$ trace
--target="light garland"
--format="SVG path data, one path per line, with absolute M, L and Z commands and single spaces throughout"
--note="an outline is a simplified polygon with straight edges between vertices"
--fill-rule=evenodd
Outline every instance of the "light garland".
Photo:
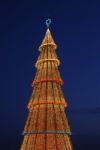
M 72 133 L 67 131 L 59 130 L 45 130 L 47 131 L 43 130 L 45 131 L 31 131 L 25 132 L 25 130 L 22 134 L 22 135 L 31 134 L 65 134 L 72 135 Z
M 64 103 L 63 101 L 59 101 L 47 100 L 42 100 L 35 102 L 34 100 L 31 104 L 31 105 L 35 105 L 44 104 L 54 104 L 67 106 L 67 104 L 64 100 Z
M 60 65 L 60 61 L 57 59 L 41 59 L 37 61 L 35 65 L 37 68 L 39 64 L 47 61 L 53 61 L 57 63 L 57 65 Z
M 32 86 L 32 87 L 38 83 L 48 81 L 55 81 L 61 84 L 62 85 L 64 83 L 62 79 L 52 78 L 47 78 L 45 79 L 37 80 L 33 81 Z

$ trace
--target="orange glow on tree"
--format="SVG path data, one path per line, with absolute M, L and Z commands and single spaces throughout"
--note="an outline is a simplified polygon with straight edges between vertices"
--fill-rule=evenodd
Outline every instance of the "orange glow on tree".
M 39 48 L 40 54 L 36 63 L 35 66 L 37 70 L 34 80 L 32 84 L 33 89 L 31 97 L 28 104 L 28 108 L 29 112 L 24 129 L 23 133 L 24 137 L 21 147 L 21 150 L 72 150 L 72 146 L 71 142 L 70 137 L 71 134 L 69 125 L 68 120 L 64 111 L 67 106 L 67 101 L 66 103 L 61 87 L 62 83 L 63 85 L 63 81 L 61 78 L 60 73 L 58 69 L 60 62 L 57 57 L 55 50 L 57 47 L 53 39 L 49 29 L 47 29 L 47 31 L 43 40 Z

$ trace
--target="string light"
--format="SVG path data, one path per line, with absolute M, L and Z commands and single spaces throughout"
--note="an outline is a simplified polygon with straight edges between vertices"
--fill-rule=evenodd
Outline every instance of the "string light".
M 63 80 L 62 79 L 58 79 L 54 78 L 56 79 L 51 78 L 47 78 L 45 79 L 37 80 L 33 81 L 32 86 L 32 87 L 38 83 L 43 82 L 51 81 L 51 82 L 55 81 L 61 84 L 62 85 L 63 84 Z

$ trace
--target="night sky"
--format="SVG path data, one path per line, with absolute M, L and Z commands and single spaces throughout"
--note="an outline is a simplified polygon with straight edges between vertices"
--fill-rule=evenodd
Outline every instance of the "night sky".
M 0 150 L 18 150 L 21 144 L 23 138 L 22 133 L 24 127 L 28 112 L 26 107 L 32 92 L 31 84 L 35 74 L 36 70 L 34 66 L 35 63 L 39 54 L 38 48 L 44 36 L 46 29 L 45 21 L 48 17 L 52 19 L 52 23 L 50 27 L 51 32 L 58 46 L 57 53 L 58 57 L 61 61 L 60 70 L 63 81 L 64 79 L 64 84 L 62 88 L 66 99 L 69 105 L 68 109 L 66 110 L 69 120 L 71 128 L 72 134 L 72 141 L 74 150 L 100 150 L 100 1 L 86 0 L 46 0 L 38 0 L 34 1 L 30 0 L 29 1 L 23 0 L 2 0 L 0 3 Z

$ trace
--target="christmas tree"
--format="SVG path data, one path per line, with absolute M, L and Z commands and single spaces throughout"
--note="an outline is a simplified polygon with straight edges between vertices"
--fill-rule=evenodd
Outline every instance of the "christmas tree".
M 67 118 L 65 112 L 65 108 L 67 107 L 67 103 L 65 99 L 62 91 L 61 86 L 63 84 L 63 80 L 61 78 L 60 73 L 57 67 L 61 64 L 60 63 L 59 59 L 57 58 L 56 51 L 57 46 L 53 39 L 53 38 L 49 29 L 50 19 L 46 21 L 47 26 L 47 30 L 43 40 L 39 48 L 40 54 L 36 63 L 35 66 L 37 70 L 35 77 L 32 83 L 33 90 L 32 93 L 31 97 L 28 104 L 28 109 L 29 111 L 28 116 L 23 133 L 24 137 L 21 147 L 21 150 L 72 150 L 72 146 L 70 138 L 71 133 Z

